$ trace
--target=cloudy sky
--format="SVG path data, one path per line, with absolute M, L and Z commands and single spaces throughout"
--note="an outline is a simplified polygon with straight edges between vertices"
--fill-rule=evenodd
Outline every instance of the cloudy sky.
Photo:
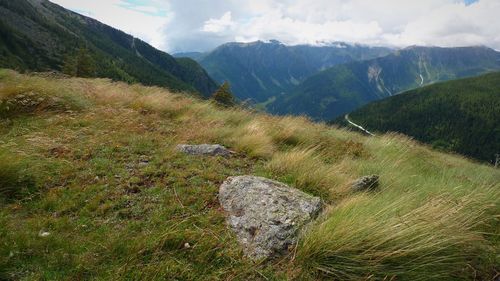
M 247 0 L 72 0 L 50 0 L 65 7 L 103 22 L 138 37 L 163 50 L 170 52 L 193 51 L 207 51 L 225 42 L 234 41 L 245 42 L 276 39 L 287 44 L 320 44 L 326 42 L 340 41 L 378 45 L 402 47 L 412 45 L 459 46 L 474 45 L 487 45 L 500 51 L 500 0 Z

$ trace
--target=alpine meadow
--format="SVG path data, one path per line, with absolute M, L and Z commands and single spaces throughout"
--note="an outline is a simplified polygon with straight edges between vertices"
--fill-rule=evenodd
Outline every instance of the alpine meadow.
M 319 0 L 200 1 L 158 0 L 0 0 L 0 280 L 412 280 L 500 280 L 500 40 L 500 3 L 496 0 L 391 1 Z

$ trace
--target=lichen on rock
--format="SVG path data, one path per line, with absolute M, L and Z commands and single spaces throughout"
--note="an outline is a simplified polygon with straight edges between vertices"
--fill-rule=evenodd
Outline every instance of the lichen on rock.
M 219 200 L 223 208 L 227 213 L 227 222 L 235 233 L 246 255 L 252 259 L 257 260 L 265 258 L 271 258 L 286 254 L 290 246 L 296 243 L 300 229 L 317 216 L 322 207 L 320 198 L 309 195 L 299 190 L 266 178 L 251 176 L 229 177 L 221 186 L 219 192 Z

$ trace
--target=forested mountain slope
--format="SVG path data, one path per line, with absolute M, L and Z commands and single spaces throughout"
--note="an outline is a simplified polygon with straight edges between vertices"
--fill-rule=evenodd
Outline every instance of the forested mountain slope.
M 272 99 L 277 95 L 287 92 L 306 78 L 324 69 L 343 63 L 379 57 L 389 54 L 391 50 L 387 48 L 358 45 L 351 45 L 343 43 L 337 43 L 324 46 L 299 45 L 295 46 L 288 46 L 276 41 L 264 42 L 258 41 L 250 43 L 227 43 L 206 54 L 192 53 L 179 54 L 179 56 L 188 56 L 196 59 L 217 82 L 221 83 L 226 81 L 230 83 L 234 94 L 241 100 L 250 100 L 257 103 L 265 102 Z
M 409 47 L 387 56 L 370 60 L 339 65 L 314 75 L 307 79 L 288 93 L 281 95 L 272 103 L 267 106 L 268 111 L 280 114 L 304 114 L 318 120 L 331 120 L 370 102 L 396 95 L 404 91 L 441 81 L 473 76 L 500 69 L 500 53 L 485 47 L 440 48 L 436 47 Z
M 66 61 L 77 55 L 79 49 L 86 49 L 94 68 L 88 76 L 106 77 L 129 82 L 138 82 L 148 85 L 155 85 L 167 87 L 173 90 L 197 91 L 205 96 L 209 96 L 216 88 L 216 84 L 196 62 L 179 61 L 168 54 L 158 50 L 141 40 L 90 18 L 74 13 L 46 0 L 0 0 L 0 67 L 15 69 L 22 71 L 33 71 L 62 70 Z
M 497 72 L 476 77 L 439 83 L 404 93 L 384 100 L 371 103 L 349 114 L 351 120 L 371 131 L 386 132 L 391 131 L 403 133 L 423 142 L 428 143 L 437 148 L 452 151 L 491 163 L 495 162 L 495 154 L 500 153 L 500 72 Z

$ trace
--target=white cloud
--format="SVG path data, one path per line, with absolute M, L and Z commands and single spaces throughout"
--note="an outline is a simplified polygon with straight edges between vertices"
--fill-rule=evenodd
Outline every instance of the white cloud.
M 219 19 L 210 19 L 206 21 L 205 22 L 202 31 L 207 32 L 218 33 L 228 31 L 226 30 L 230 29 L 236 24 L 231 20 L 232 16 L 230 11 L 228 11 Z
M 123 0 L 50 0 L 53 2 L 62 6 L 98 20 L 148 42 L 158 48 L 163 48 L 166 40 L 163 31 L 164 26 L 167 25 L 170 19 L 168 16 L 168 6 L 163 0 L 152 1 L 150 5 L 133 5 Z
M 247 41 L 276 39 L 288 44 L 298 44 L 331 41 L 343 41 L 369 44 L 398 46 L 419 45 L 458 46 L 483 44 L 500 50 L 500 0 L 482 0 L 467 6 L 463 0 L 299 0 L 254 0 L 250 1 L 232 0 L 147 0 L 147 5 L 131 7 L 130 0 L 53 0 L 71 8 L 91 11 L 93 17 L 138 36 L 168 51 L 204 51 L 228 41 Z M 164 11 L 166 15 L 159 16 L 158 9 Z

